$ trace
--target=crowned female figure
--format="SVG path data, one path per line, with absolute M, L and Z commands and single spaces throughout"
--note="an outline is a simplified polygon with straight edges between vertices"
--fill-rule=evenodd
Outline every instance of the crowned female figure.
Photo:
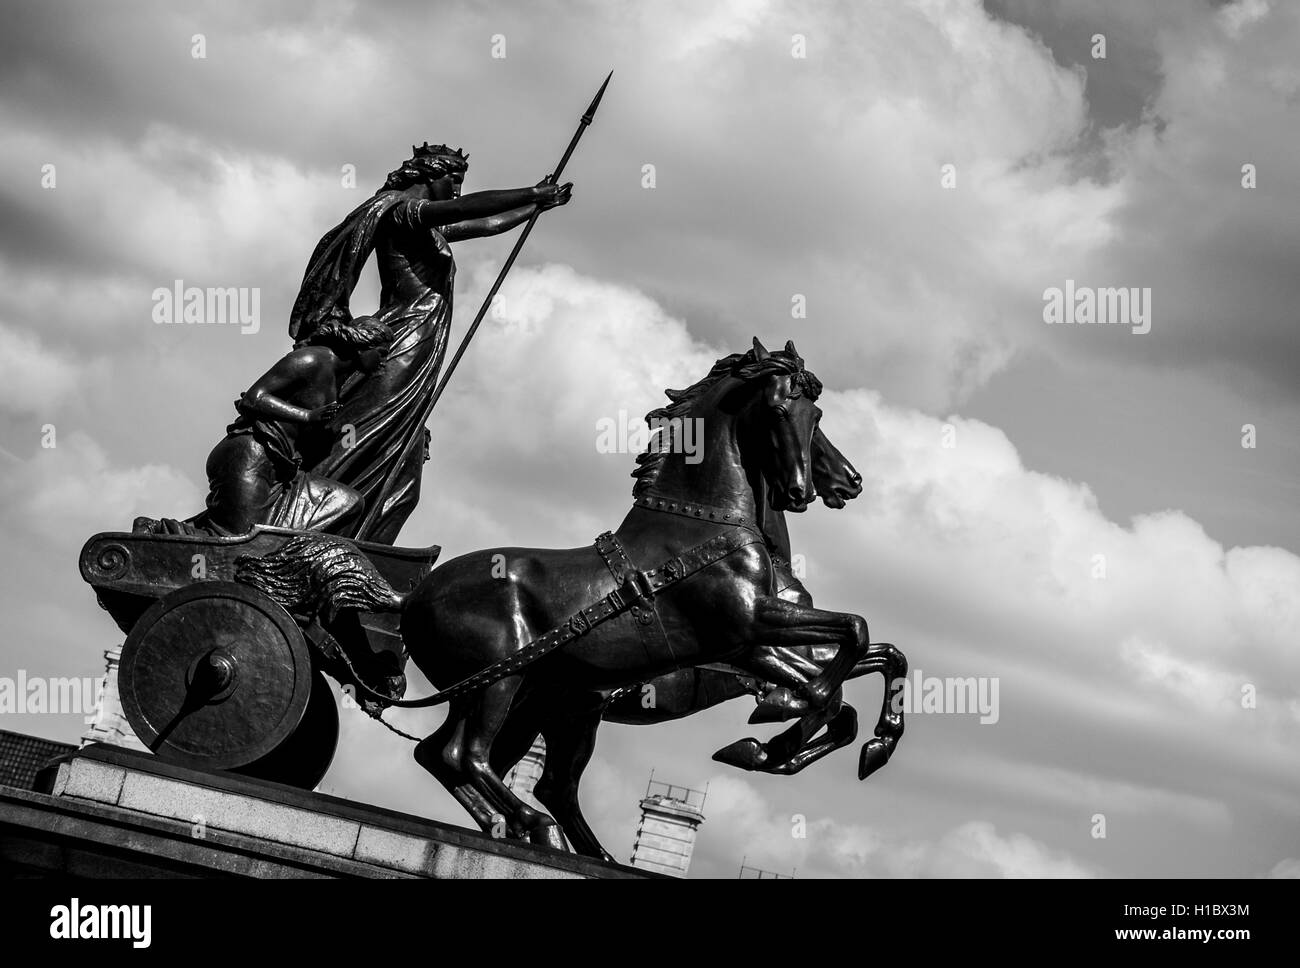
M 428 457 L 426 425 L 448 340 L 452 312 L 455 263 L 450 243 L 499 234 L 526 222 L 535 212 L 566 204 L 573 185 L 552 185 L 547 179 L 532 187 L 461 194 L 469 157 L 458 149 L 424 143 L 399 169 L 389 174 L 382 188 L 321 239 L 311 258 L 291 316 L 289 334 L 302 346 L 326 321 L 351 319 L 349 300 L 370 253 L 375 252 L 381 284 L 380 305 L 374 316 L 394 335 L 384 365 L 377 373 L 355 375 L 343 389 L 336 426 L 342 431 L 330 452 L 315 468 L 315 473 L 349 486 L 362 497 L 363 511 L 330 530 L 357 539 L 392 544 L 418 499 L 423 461 Z

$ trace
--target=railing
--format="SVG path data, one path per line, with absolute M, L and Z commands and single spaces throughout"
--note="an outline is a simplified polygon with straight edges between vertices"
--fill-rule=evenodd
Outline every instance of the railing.
M 707 795 L 707 786 L 703 791 L 655 780 L 652 769 L 645 796 L 666 799 L 685 804 L 702 811 Z
M 794 870 L 789 874 L 778 873 L 750 866 L 745 863 L 745 859 L 742 859 L 742 863 L 739 870 L 738 879 L 795 879 Z

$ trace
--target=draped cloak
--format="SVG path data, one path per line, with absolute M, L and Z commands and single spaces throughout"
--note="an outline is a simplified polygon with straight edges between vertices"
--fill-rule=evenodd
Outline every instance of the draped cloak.
M 418 499 L 422 466 L 428 455 L 426 423 L 448 340 L 455 272 L 450 246 L 438 231 L 417 226 L 417 211 L 422 202 L 397 191 L 384 191 L 367 200 L 320 240 L 311 258 L 290 318 L 289 334 L 302 346 L 326 320 L 351 320 L 349 299 L 382 228 L 385 250 L 380 254 L 381 306 L 375 316 L 392 330 L 394 337 L 384 369 L 372 375 L 357 374 L 343 387 L 335 426 L 344 431 L 326 457 L 311 469 L 314 473 L 347 485 L 363 496 L 365 512 L 334 529 L 344 536 L 391 545 Z

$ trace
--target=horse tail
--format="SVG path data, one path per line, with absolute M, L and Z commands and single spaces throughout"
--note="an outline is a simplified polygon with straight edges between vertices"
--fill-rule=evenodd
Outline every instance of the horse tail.
M 241 555 L 235 562 L 235 579 L 260 590 L 290 612 L 311 615 L 320 613 L 330 622 L 342 611 L 400 612 L 403 600 L 365 555 L 347 541 L 327 536 L 300 536 L 291 539 L 275 551 L 263 556 Z

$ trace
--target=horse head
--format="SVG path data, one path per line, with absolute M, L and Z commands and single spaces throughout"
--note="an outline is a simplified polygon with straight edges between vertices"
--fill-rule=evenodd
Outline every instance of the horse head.
M 653 497 L 669 502 L 696 503 L 732 508 L 746 517 L 760 514 L 760 500 L 776 511 L 804 511 L 818 494 L 814 485 L 812 440 L 821 412 L 815 402 L 821 391 L 821 383 L 805 366 L 791 342 L 781 351 L 769 352 L 756 338 L 751 351 L 719 359 L 706 377 L 687 389 L 665 391 L 672 404 L 646 415 L 653 434 L 647 450 L 639 456 L 634 493 L 640 501 Z
M 843 508 L 847 502 L 856 498 L 862 493 L 862 476 L 851 463 L 825 435 L 819 426 L 814 435 L 812 447 L 813 465 L 813 479 L 816 491 L 828 508 Z
M 748 410 L 750 428 L 761 442 L 760 463 L 770 506 L 777 511 L 803 512 L 816 496 L 813 471 L 812 440 L 822 413 L 815 403 L 821 391 L 820 381 L 806 369 L 791 340 L 783 350 L 770 354 L 756 337 L 751 355 L 758 375 L 749 379 L 760 381 L 754 406 Z

